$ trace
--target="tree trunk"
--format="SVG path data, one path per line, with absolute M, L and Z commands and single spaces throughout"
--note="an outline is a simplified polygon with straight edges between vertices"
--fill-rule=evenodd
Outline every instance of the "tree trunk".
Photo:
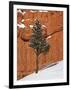
M 38 73 L 38 68 L 39 70 L 38 63 L 38 52 L 37 50 L 36 57 L 36 73 Z

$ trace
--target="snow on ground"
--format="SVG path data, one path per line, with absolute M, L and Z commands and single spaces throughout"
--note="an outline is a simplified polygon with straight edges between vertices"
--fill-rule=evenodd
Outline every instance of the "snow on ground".
M 39 71 L 36 75 L 35 71 L 34 73 L 27 76 L 22 79 L 21 80 L 21 81 L 28 80 L 28 81 L 33 80 L 45 80 L 58 79 L 62 79 L 64 75 L 63 68 L 63 61 L 61 61 L 55 65 L 51 67 L 47 68 L 44 69 Z

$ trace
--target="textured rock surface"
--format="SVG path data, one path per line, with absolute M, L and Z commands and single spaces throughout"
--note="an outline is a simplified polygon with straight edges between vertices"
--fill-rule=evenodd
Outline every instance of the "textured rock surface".
M 23 28 L 18 27 L 17 34 L 17 55 L 18 53 L 17 58 L 17 79 L 20 79 L 29 74 L 33 73 L 35 71 L 36 67 L 35 60 L 36 60 L 36 56 L 33 49 L 30 47 L 29 46 L 29 41 L 32 31 L 32 27 L 30 27 L 31 24 L 32 26 L 34 21 L 37 17 L 38 18 L 43 26 L 42 29 L 43 27 L 43 31 L 45 38 L 46 36 L 46 40 L 48 39 L 49 45 L 50 43 L 50 48 L 49 52 L 45 55 L 46 54 L 41 54 L 39 57 L 39 69 L 42 68 L 43 68 L 49 64 L 50 64 L 57 61 L 63 60 L 63 12 L 59 11 L 55 11 L 41 12 L 31 12 L 28 10 L 29 11 L 24 10 L 23 11 L 21 14 L 20 12 L 17 14 L 20 14 L 16 16 L 18 17 L 17 20 L 18 18 L 17 22 L 18 24 L 23 23 L 25 27 Z M 57 31 L 60 30 L 60 32 L 58 32 L 52 35 L 50 38 L 47 38 L 47 34 L 48 35 L 56 31 Z M 25 13 L 23 12 L 25 11 Z

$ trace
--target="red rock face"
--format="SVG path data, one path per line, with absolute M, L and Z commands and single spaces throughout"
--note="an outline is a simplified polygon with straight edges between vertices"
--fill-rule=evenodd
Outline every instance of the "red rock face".
M 24 24 L 23 25 L 20 29 L 20 27 L 16 28 L 18 29 L 17 32 L 17 79 L 20 79 L 29 74 L 33 73 L 35 71 L 36 67 L 36 55 L 33 48 L 29 47 L 29 43 L 30 37 L 32 33 L 32 25 L 34 24 L 34 20 L 37 18 L 39 19 L 41 24 L 42 24 L 42 32 L 47 41 L 49 42 L 50 46 L 49 52 L 46 54 L 42 53 L 39 57 L 39 69 L 41 69 L 48 65 L 49 64 L 53 63 L 54 62 L 58 62 L 59 60 L 63 60 L 63 12 L 59 11 L 54 11 L 42 12 L 36 11 L 38 12 L 31 12 L 28 10 L 22 10 L 22 13 L 17 13 L 17 21 L 18 25 L 19 23 L 23 23 L 20 25 Z M 54 32 L 57 32 L 55 31 L 59 31 L 59 32 L 52 34 L 48 39 L 48 35 L 49 35 Z
M 17 15 L 17 23 L 20 23 L 23 17 L 22 13 L 18 12 Z

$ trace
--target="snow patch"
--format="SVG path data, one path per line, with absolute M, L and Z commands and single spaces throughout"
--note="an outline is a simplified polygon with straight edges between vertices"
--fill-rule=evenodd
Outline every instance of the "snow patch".
M 43 70 L 39 70 L 39 71 L 36 75 L 35 71 L 34 73 L 27 76 L 20 80 L 20 81 L 29 80 L 27 81 L 38 80 L 51 80 L 58 79 L 58 80 L 63 78 L 64 75 L 63 70 L 63 65 L 64 65 L 63 61 L 60 61 L 59 63 L 49 68 L 47 68 Z
M 21 23 L 16 25 L 20 28 L 25 28 L 25 25 Z

